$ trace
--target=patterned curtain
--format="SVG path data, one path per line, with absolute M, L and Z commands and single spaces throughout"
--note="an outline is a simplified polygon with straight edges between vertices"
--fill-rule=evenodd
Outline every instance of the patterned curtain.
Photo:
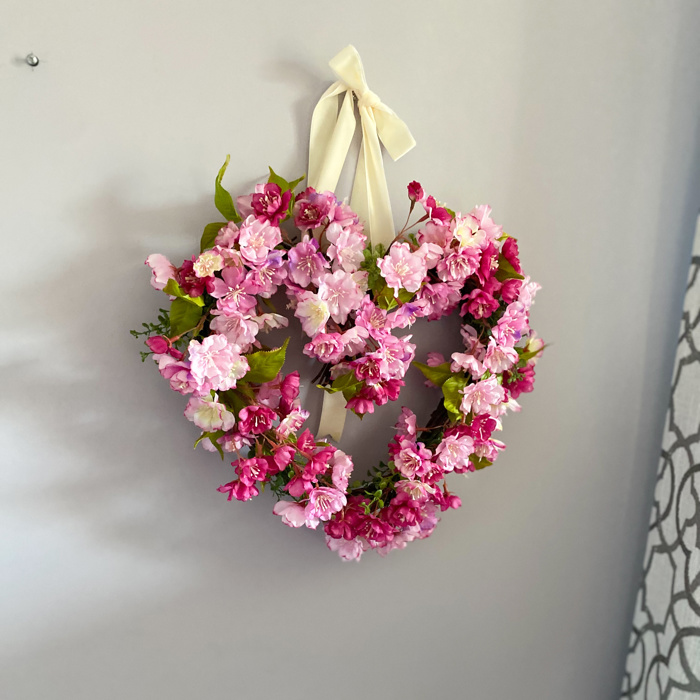
M 636 601 L 632 632 L 621 697 L 637 700 L 677 700 L 700 697 L 700 224 L 699 219 L 689 275 L 662 448 L 645 556 L 643 577 Z

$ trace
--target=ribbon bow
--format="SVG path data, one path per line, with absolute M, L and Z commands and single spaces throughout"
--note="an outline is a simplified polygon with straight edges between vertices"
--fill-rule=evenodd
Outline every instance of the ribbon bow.
M 397 160 L 415 146 L 415 141 L 405 123 L 370 90 L 367 84 L 361 59 L 356 49 L 349 44 L 328 63 L 339 79 L 322 96 L 314 110 L 311 123 L 308 177 L 308 183 L 318 191 L 335 190 L 356 128 L 353 99 L 353 94 L 357 97 L 362 129 L 362 143 L 351 198 L 351 206 L 365 224 L 373 245 L 381 243 L 388 247 L 395 235 L 393 218 L 381 151 L 380 140 L 393 160 Z M 333 98 L 345 93 L 340 110 Z

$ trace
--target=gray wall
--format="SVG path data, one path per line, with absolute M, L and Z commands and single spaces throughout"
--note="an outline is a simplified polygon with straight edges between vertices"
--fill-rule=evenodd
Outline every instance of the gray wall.
M 618 695 L 662 426 L 694 217 L 699 205 L 700 5 L 693 0 L 558 2 L 329 2 L 286 3 L 3 0 L 0 27 L 0 221 L 2 233 L 2 487 L 0 491 L 1 697 L 69 700 L 133 698 L 467 698 L 479 700 L 601 700 Z M 160 299 L 150 288 L 143 258 L 156 250 L 181 260 L 213 213 L 212 178 L 226 153 L 232 152 L 231 190 L 245 189 L 271 165 L 291 177 L 304 171 L 308 123 L 313 105 L 331 78 L 327 60 L 352 41 L 365 59 L 370 86 L 411 126 L 419 147 L 388 169 L 398 219 L 406 182 L 414 178 L 459 209 L 487 201 L 508 231 L 520 239 L 525 266 L 543 286 L 532 322 L 553 345 L 540 365 L 537 392 L 524 398 L 524 411 L 506 422 L 507 451 L 492 469 L 452 483 L 465 507 L 446 516 L 433 537 L 383 559 L 369 555 L 358 565 L 343 564 L 325 549 L 319 533 L 286 530 L 273 515 L 267 495 L 248 504 L 229 504 L 214 490 L 232 471 L 212 454 L 191 452 L 194 430 L 181 416 L 184 402 L 139 357 L 127 330 L 153 315 Z M 353 423 L 344 444 L 362 459 L 381 453 L 388 438 L 391 410 L 361 432 Z M 45 61 L 33 71 L 18 60 L 32 49 Z M 424 349 L 433 343 L 422 328 L 416 332 Z

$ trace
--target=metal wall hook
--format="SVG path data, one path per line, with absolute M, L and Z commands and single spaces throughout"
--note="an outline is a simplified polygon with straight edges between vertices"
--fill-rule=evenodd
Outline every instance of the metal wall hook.
M 35 67 L 39 65 L 40 61 L 40 59 L 32 52 L 30 52 L 25 58 L 26 63 L 31 67 Z

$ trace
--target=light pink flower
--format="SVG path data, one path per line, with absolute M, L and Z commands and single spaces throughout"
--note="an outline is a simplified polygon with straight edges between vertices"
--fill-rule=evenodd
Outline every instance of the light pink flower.
M 474 442 L 472 438 L 467 435 L 460 437 L 456 435 L 451 435 L 443 438 L 435 452 L 436 457 L 435 462 L 445 471 L 452 471 L 455 467 L 459 468 L 465 466 L 474 450 Z
M 499 385 L 495 376 L 492 376 L 487 379 L 466 386 L 461 392 L 463 396 L 460 409 L 465 415 L 471 411 L 477 414 L 487 413 L 496 417 L 499 413 L 499 408 L 501 404 L 505 399 L 505 393 L 502 387 Z
M 342 270 L 338 270 L 333 273 L 327 273 L 320 278 L 318 293 L 319 298 L 327 303 L 331 318 L 338 323 L 345 323 L 350 312 L 359 307 L 364 295 L 351 274 Z
M 216 246 L 220 246 L 226 248 L 232 247 L 238 239 L 239 229 L 237 225 L 233 222 L 228 222 L 225 226 L 220 229 L 215 240 Z
M 260 221 L 251 214 L 243 224 L 240 230 L 238 243 L 239 243 L 241 255 L 249 262 L 255 264 L 262 264 L 266 261 L 268 253 L 282 241 L 280 229 L 276 226 L 272 226 L 267 220 Z
M 349 478 L 353 470 L 353 464 L 352 460 L 347 454 L 340 450 L 336 450 L 331 460 L 330 465 L 332 469 L 332 482 L 336 488 L 344 492 L 347 490 Z
M 213 334 L 203 339 L 201 343 L 195 339 L 191 340 L 188 349 L 191 366 L 191 372 L 199 391 L 218 390 L 225 390 L 235 387 L 237 379 L 242 377 L 248 371 L 248 364 L 245 358 L 241 356 L 235 347 L 228 342 L 226 336 L 219 334 Z
M 364 260 L 364 256 L 363 252 L 366 244 L 366 237 L 364 234 L 343 228 L 337 223 L 331 223 L 326 231 L 326 238 L 331 244 L 327 251 L 327 255 L 330 260 L 334 260 L 339 267 L 347 272 L 356 272 Z
M 317 284 L 320 276 L 329 265 L 328 261 L 319 251 L 319 246 L 316 240 L 307 235 L 300 242 L 289 250 L 287 254 L 289 275 L 293 282 L 301 287 L 307 287 L 312 283 Z
M 153 288 L 160 291 L 163 290 L 169 279 L 176 279 L 176 269 L 168 259 L 168 258 L 160 254 L 150 254 L 144 263 L 152 269 L 152 276 L 150 282 Z
M 338 333 L 317 333 L 310 342 L 306 344 L 303 350 L 304 354 L 319 360 L 324 363 L 337 363 L 345 354 L 344 345 L 342 335 Z
M 213 276 L 215 272 L 222 270 L 224 262 L 223 257 L 218 253 L 212 250 L 209 250 L 201 253 L 193 265 L 193 269 L 196 275 L 201 278 Z
M 472 355 L 468 353 L 453 353 L 451 357 L 452 362 L 451 367 L 452 372 L 456 373 L 460 371 L 468 371 L 474 379 L 478 379 L 485 373 L 485 366 Z
M 253 317 L 247 315 L 239 314 L 227 315 L 216 309 L 211 312 L 214 317 L 210 324 L 210 328 L 217 333 L 225 336 L 230 344 L 234 346 L 241 354 L 249 351 L 260 328 Z
M 315 528 L 318 524 L 319 520 L 324 521 L 328 521 L 334 513 L 338 512 L 344 508 L 347 503 L 347 499 L 344 493 L 338 489 L 327 487 L 320 487 L 312 489 L 309 493 L 309 499 L 305 509 L 307 527 Z
M 303 506 L 295 502 L 279 500 L 273 508 L 273 514 L 281 516 L 283 522 L 286 526 L 297 528 L 306 524 L 305 510 Z
M 295 407 L 280 423 L 274 432 L 282 439 L 286 439 L 291 435 L 296 433 L 309 416 L 310 415 L 307 410 Z
M 427 273 L 427 265 L 424 257 L 412 253 L 410 247 L 407 243 L 394 243 L 385 257 L 378 260 L 377 264 L 388 286 L 394 289 L 397 294 L 403 288 L 410 292 L 418 291 Z
M 359 561 L 363 552 L 363 546 L 361 541 L 357 537 L 351 540 L 347 540 L 342 538 L 337 539 L 326 535 L 326 542 L 329 549 L 337 553 L 344 561 Z
M 430 456 L 430 452 L 426 450 L 418 445 L 413 445 L 409 445 L 400 450 L 394 459 L 396 469 L 411 480 L 412 478 L 422 471 L 423 464 Z
M 244 315 L 249 313 L 256 307 L 255 290 L 246 277 L 245 270 L 241 267 L 226 267 L 222 272 L 221 278 L 215 278 L 211 295 L 218 299 L 216 307 L 225 314 L 230 315 L 240 314 Z
M 206 432 L 213 432 L 219 430 L 230 430 L 235 423 L 235 418 L 233 414 L 226 409 L 225 405 L 219 403 L 215 401 L 206 401 L 197 397 L 192 397 L 189 401 L 184 413 L 185 417 L 202 430 Z
M 326 323 L 330 317 L 330 313 L 328 304 L 316 294 L 309 292 L 303 292 L 299 298 L 300 300 L 295 309 L 295 316 L 300 319 L 304 331 L 309 337 L 313 337 L 319 332 L 324 330 Z
M 489 342 L 486 354 L 483 361 L 485 367 L 494 374 L 500 374 L 514 365 L 518 360 L 519 356 L 517 352 L 513 347 L 501 346 L 497 344 L 496 340 L 492 337 Z
M 445 282 L 453 281 L 461 284 L 477 270 L 479 265 L 480 257 L 479 251 L 472 248 L 468 248 L 460 252 L 452 252 L 447 257 L 440 259 L 437 265 L 438 276 Z

